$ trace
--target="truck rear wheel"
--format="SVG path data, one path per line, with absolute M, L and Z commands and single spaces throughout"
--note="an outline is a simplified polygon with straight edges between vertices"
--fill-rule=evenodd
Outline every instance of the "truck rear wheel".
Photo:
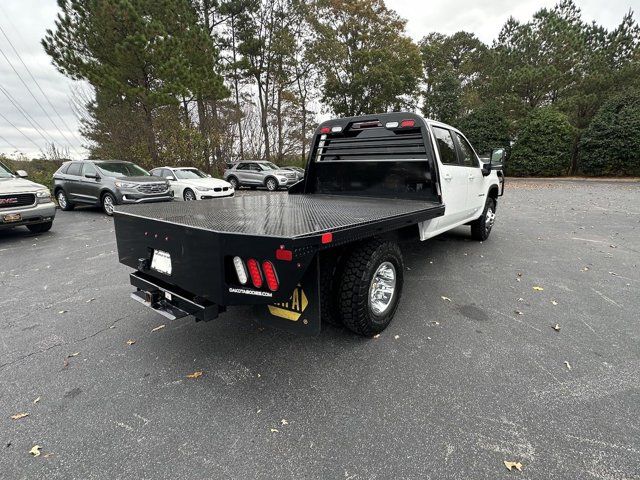
M 489 197 L 486 202 L 485 207 L 481 216 L 471 223 L 471 235 L 474 240 L 483 241 L 487 240 L 490 234 L 493 225 L 495 221 L 496 202 L 493 198 Z
M 337 308 L 343 324 L 352 331 L 362 336 L 371 337 L 385 330 L 392 320 L 398 305 L 402 290 L 404 265 L 401 251 L 396 243 L 380 239 L 374 239 L 360 245 L 347 256 L 340 279 L 338 291 Z

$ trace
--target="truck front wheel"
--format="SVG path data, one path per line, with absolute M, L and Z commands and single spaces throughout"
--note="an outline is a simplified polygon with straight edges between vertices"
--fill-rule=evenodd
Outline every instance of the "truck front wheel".
M 474 240 L 483 241 L 487 240 L 490 234 L 492 228 L 495 221 L 496 203 L 493 198 L 489 197 L 486 202 L 485 207 L 481 216 L 471 223 L 471 235 Z
M 343 324 L 352 331 L 363 336 L 372 337 L 386 329 L 395 314 L 402 291 L 404 266 L 402 255 L 398 245 L 394 242 L 379 239 L 375 239 L 360 245 L 348 255 L 345 261 L 338 288 L 338 311 Z

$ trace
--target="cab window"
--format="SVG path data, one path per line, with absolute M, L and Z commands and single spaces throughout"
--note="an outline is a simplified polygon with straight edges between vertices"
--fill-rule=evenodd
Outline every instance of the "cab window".
M 433 127 L 433 130 L 440 156 L 441 162 L 444 164 L 455 165 L 459 165 L 457 154 L 453 138 L 450 131 L 446 129 L 438 127 Z

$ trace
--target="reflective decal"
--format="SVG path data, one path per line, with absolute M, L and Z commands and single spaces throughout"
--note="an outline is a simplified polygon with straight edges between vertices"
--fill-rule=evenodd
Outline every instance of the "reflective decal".
M 299 284 L 294 290 L 290 299 L 286 302 L 273 304 L 267 306 L 271 315 L 290 320 L 295 322 L 299 320 L 308 305 L 308 300 L 304 291 Z

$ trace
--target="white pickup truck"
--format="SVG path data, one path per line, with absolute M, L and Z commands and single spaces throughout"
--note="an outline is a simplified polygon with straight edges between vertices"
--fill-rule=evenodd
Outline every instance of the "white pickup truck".
M 210 321 L 232 305 L 255 305 L 260 311 L 256 317 L 267 324 L 303 333 L 318 333 L 323 321 L 342 325 L 362 336 L 373 336 L 385 329 L 394 316 L 403 288 L 404 261 L 398 242 L 403 240 L 424 240 L 461 225 L 470 225 L 472 238 L 486 241 L 495 222 L 497 201 L 505 189 L 502 168 L 504 150 L 495 150 L 487 162 L 482 162 L 463 134 L 451 126 L 408 113 L 391 113 L 329 120 L 321 124 L 314 136 L 304 179 L 290 187 L 288 194 L 238 196 L 213 203 L 199 202 L 153 204 L 122 207 L 115 212 L 115 226 L 120 262 L 136 270 L 129 277 L 136 290 L 131 297 L 172 320 L 192 314 L 198 320 Z

